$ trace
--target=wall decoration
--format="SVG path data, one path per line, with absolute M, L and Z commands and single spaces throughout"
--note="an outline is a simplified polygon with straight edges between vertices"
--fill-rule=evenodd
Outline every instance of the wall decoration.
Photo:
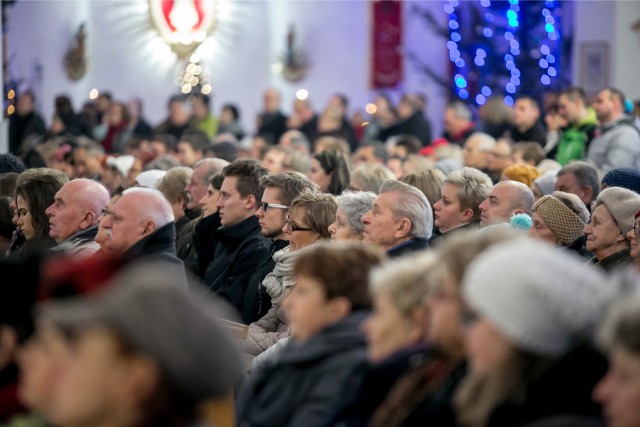
M 371 28 L 371 57 L 370 86 L 374 89 L 391 88 L 397 86 L 403 79 L 403 67 L 404 57 L 402 49 L 403 41 L 403 5 L 401 1 L 391 0 L 374 0 L 370 2 Z
M 286 49 L 283 55 L 279 58 L 279 62 L 274 65 L 273 69 L 278 73 L 282 75 L 284 79 L 290 82 L 299 82 L 305 77 L 310 67 L 310 64 L 302 48 L 298 46 L 294 24 L 291 24 L 287 33 L 286 42 Z
M 609 46 L 607 42 L 601 41 L 595 41 L 593 42 L 584 42 L 580 43 L 580 85 L 588 95 L 594 95 L 604 88 L 609 86 L 610 80 L 610 61 Z
M 69 47 L 65 53 L 63 61 L 67 77 L 73 81 L 78 81 L 85 75 L 89 65 L 89 63 L 86 52 L 86 36 L 85 25 L 81 24 L 75 34 Z
M 182 59 L 187 59 L 190 55 L 208 36 L 214 30 L 216 22 L 215 7 L 216 9 L 216 0 L 149 0 L 150 18 L 154 26 L 171 49 Z

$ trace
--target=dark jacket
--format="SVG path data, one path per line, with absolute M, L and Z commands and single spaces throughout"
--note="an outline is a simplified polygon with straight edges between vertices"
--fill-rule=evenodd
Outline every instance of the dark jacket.
M 558 416 L 598 417 L 600 413 L 600 407 L 592 399 L 591 394 L 594 387 L 607 370 L 607 363 L 604 357 L 587 345 L 581 345 L 570 352 L 537 377 L 530 380 L 526 385 L 512 393 L 510 397 L 495 408 L 488 421 L 487 427 L 520 426 L 547 418 Z
M 287 130 L 287 117 L 279 111 L 271 113 L 261 113 L 260 118 L 260 126 L 258 130 L 258 135 L 269 138 L 269 143 L 273 144 L 277 144 L 280 138 Z
M 273 257 L 274 253 L 288 246 L 289 242 L 286 240 L 274 240 L 271 244 L 268 254 L 263 258 L 255 271 L 249 279 L 245 298 L 244 307 L 241 313 L 243 321 L 247 324 L 255 322 L 265 316 L 271 307 L 271 299 L 262 283 L 266 276 L 273 271 L 275 264 Z
M 243 312 L 249 279 L 261 261 L 267 256 L 269 249 L 269 240 L 261 236 L 258 217 L 252 216 L 232 226 L 219 228 L 212 238 L 217 242 L 212 263 L 207 267 L 203 281 L 212 292 L 225 299 L 241 313 Z
M 184 263 L 176 256 L 175 241 L 176 237 L 175 230 L 175 224 L 172 222 L 159 228 L 154 232 L 140 240 L 123 253 L 122 257 L 125 261 L 144 259 L 157 260 L 173 267 L 184 273 Z
M 43 136 L 46 135 L 46 127 L 42 118 L 34 112 L 32 112 L 24 116 L 16 114 L 11 117 L 9 125 L 9 152 L 16 154 L 18 153 L 24 140 L 31 135 Z
M 199 217 L 194 219 L 186 215 L 175 222 L 176 236 L 176 255 L 184 262 L 186 270 L 201 278 L 198 263 L 197 253 L 194 242 L 194 232 L 199 219 Z
M 64 253 L 68 255 L 74 255 L 84 253 L 88 255 L 95 253 L 99 249 L 99 245 L 95 241 L 98 229 L 98 223 L 86 229 L 79 231 L 66 239 L 61 243 L 51 249 L 54 252 Z
M 403 242 L 388 250 L 387 254 L 390 258 L 394 258 L 409 254 L 417 251 L 429 249 L 429 241 L 426 239 L 414 238 L 407 241 Z
M 344 400 L 345 405 L 339 410 L 337 416 L 327 425 L 345 427 L 362 427 L 374 425 L 413 426 L 422 426 L 427 424 L 437 426 L 454 426 L 454 416 L 451 401 L 455 388 L 464 375 L 466 370 L 464 365 L 452 363 L 447 357 L 434 349 L 421 347 L 412 347 L 398 352 L 367 370 L 365 377 L 353 396 Z
M 430 145 L 432 137 L 431 132 L 431 128 L 429 123 L 424 116 L 422 112 L 416 111 L 411 116 L 397 124 L 382 132 L 381 133 L 382 137 L 381 141 L 385 141 L 388 137 L 398 135 L 410 135 L 416 137 L 420 142 L 423 147 Z
M 538 142 L 543 148 L 546 144 L 546 131 L 544 127 L 541 122 L 538 121 L 530 128 L 524 132 L 520 132 L 517 128 L 513 127 L 511 130 L 511 139 L 517 143 L 520 142 Z
M 429 241 L 429 245 L 433 247 L 439 244 L 445 239 L 450 236 L 462 232 L 470 232 L 475 231 L 479 229 L 479 221 L 475 221 L 466 224 L 462 226 L 452 229 L 444 233 L 437 235 L 433 235 Z
M 630 255 L 630 249 L 626 249 L 615 253 L 599 261 L 595 256 L 588 263 L 602 268 L 606 273 L 619 268 L 623 268 L 628 265 L 632 263 L 632 259 Z
M 291 340 L 276 358 L 268 360 L 243 386 L 238 399 L 238 425 L 256 427 L 260 426 L 287 427 L 301 426 L 310 427 L 325 425 L 334 409 L 342 400 L 345 393 L 359 383 L 366 365 L 366 342 L 360 327 L 368 312 L 359 311 L 326 328 L 301 345 Z
M 213 261 L 217 243 L 214 235 L 221 226 L 221 220 L 218 212 L 213 214 L 198 220 L 197 219 L 192 222 L 194 227 L 191 233 L 192 237 L 192 247 L 196 253 L 197 269 L 197 276 L 203 279 L 208 266 Z

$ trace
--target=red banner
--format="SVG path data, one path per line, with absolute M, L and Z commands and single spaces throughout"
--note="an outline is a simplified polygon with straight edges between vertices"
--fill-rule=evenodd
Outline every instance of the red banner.
M 394 87 L 403 80 L 403 66 L 402 43 L 403 30 L 402 21 L 402 1 L 390 0 L 370 0 L 371 18 L 371 87 L 374 89 Z

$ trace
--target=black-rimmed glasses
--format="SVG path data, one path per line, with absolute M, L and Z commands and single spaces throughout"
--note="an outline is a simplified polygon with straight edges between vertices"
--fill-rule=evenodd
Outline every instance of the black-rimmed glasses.
M 291 232 L 300 231 L 313 231 L 312 229 L 308 228 L 300 227 L 294 224 L 291 220 L 289 215 L 287 213 L 285 220 L 285 224 L 290 228 Z
M 279 204 L 270 203 L 266 202 L 262 202 L 260 205 L 260 206 L 264 212 L 266 212 L 271 208 L 283 209 L 287 209 L 290 207 L 285 205 Z

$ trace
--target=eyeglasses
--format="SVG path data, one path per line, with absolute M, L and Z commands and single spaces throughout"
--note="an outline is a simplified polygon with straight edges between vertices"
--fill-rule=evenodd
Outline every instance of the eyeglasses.
M 267 212 L 269 208 L 286 209 L 287 209 L 290 207 L 285 205 L 280 204 L 276 204 L 264 202 L 263 201 L 260 205 L 260 206 L 264 212 Z
M 285 220 L 285 224 L 290 228 L 291 232 L 300 231 L 314 231 L 312 230 L 313 229 L 300 227 L 294 224 L 291 220 L 289 215 L 287 213 Z
M 107 208 L 106 207 L 101 210 L 101 216 L 104 216 L 113 214 L 113 212 Z

